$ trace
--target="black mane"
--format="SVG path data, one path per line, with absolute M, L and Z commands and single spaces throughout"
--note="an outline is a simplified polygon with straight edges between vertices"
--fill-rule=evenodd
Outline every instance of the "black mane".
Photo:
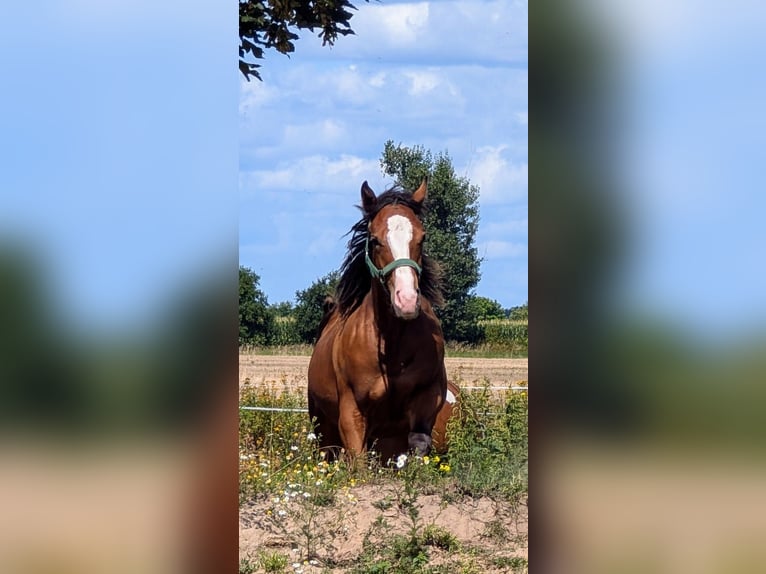
M 365 212 L 364 207 L 359 207 L 363 214 L 362 219 L 357 222 L 346 235 L 352 235 L 348 242 L 348 252 L 340 270 L 341 275 L 336 290 L 335 300 L 339 311 L 343 317 L 347 317 L 359 306 L 371 287 L 372 277 L 365 261 L 365 242 L 368 235 L 368 227 L 370 223 L 384 207 L 394 204 L 400 204 L 410 208 L 421 221 L 424 214 L 423 206 L 412 200 L 412 194 L 395 185 L 377 197 L 376 203 L 370 212 Z M 433 305 L 442 305 L 443 301 L 440 284 L 440 269 L 438 263 L 422 253 L 422 270 L 419 280 L 421 295 L 426 297 Z

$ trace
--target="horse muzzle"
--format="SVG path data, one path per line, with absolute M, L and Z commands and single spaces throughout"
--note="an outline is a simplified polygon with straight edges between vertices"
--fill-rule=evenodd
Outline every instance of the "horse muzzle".
M 396 317 L 406 320 L 412 320 L 419 316 L 420 308 L 420 291 L 412 287 L 398 288 L 395 283 L 392 293 L 392 304 Z
M 396 316 L 401 319 L 408 320 L 414 319 L 419 315 L 420 309 L 420 292 L 418 288 L 418 275 L 413 267 L 407 266 L 402 266 L 394 270 L 392 279 L 393 284 L 391 287 L 391 301 Z

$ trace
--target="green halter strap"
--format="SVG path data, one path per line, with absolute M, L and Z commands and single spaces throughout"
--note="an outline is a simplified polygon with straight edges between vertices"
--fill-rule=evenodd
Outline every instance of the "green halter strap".
M 365 260 L 368 267 L 373 278 L 378 278 L 383 283 L 386 277 L 395 269 L 399 267 L 406 266 L 412 267 L 419 276 L 422 271 L 421 266 L 414 260 L 407 258 L 396 259 L 387 265 L 382 269 L 377 268 L 369 256 L 369 234 L 365 241 Z

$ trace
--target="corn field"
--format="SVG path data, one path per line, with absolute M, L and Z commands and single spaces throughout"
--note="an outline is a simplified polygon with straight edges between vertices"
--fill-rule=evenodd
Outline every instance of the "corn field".
M 470 344 L 502 350 L 508 350 L 525 352 L 528 348 L 528 322 L 524 320 L 498 319 L 478 321 L 478 338 Z M 277 347 L 300 344 L 302 341 L 296 330 L 294 317 L 276 317 L 272 341 L 270 346 Z
M 517 346 L 526 349 L 528 346 L 528 321 L 505 319 L 492 319 L 490 320 L 483 320 L 478 322 L 480 329 L 482 341 L 484 344 L 501 347 L 510 346 Z

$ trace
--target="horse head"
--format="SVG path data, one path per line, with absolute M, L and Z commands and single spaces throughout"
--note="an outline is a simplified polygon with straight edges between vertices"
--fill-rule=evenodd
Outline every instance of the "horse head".
M 420 296 L 419 281 L 422 268 L 422 248 L 425 237 L 425 231 L 422 223 L 411 207 L 403 203 L 394 203 L 377 210 L 377 197 L 365 180 L 361 188 L 362 208 L 370 217 L 365 249 L 365 258 L 372 277 L 378 279 L 387 292 L 395 315 L 403 320 L 411 320 L 417 317 L 420 311 Z M 426 197 L 428 182 L 424 179 L 420 186 L 410 197 L 415 208 L 419 211 Z

